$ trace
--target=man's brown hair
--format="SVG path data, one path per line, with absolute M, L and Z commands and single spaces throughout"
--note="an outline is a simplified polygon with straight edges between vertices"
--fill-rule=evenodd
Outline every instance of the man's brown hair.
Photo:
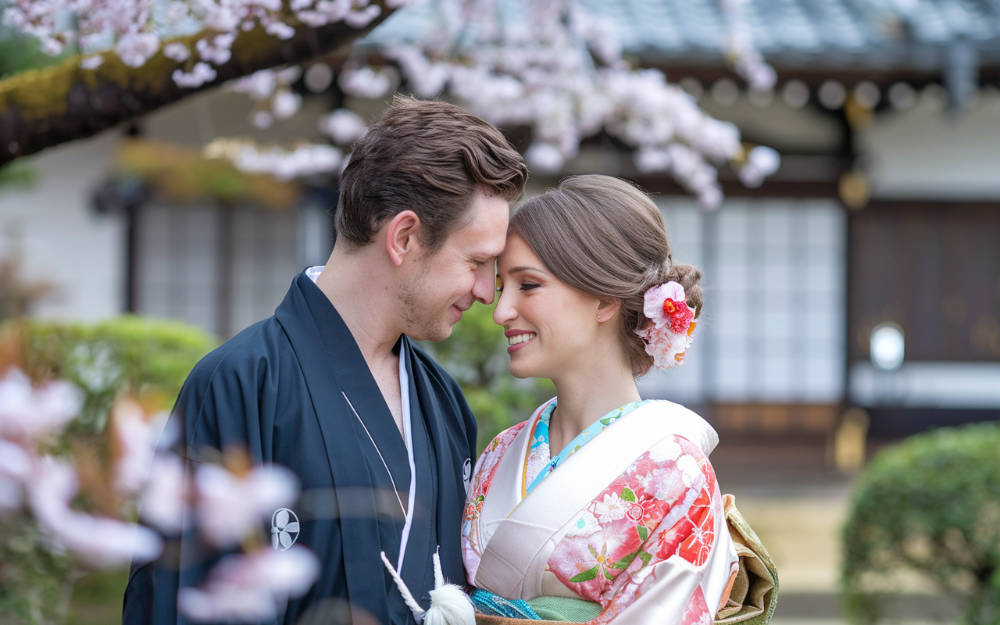
M 388 110 L 355 144 L 348 165 L 342 173 L 336 221 L 337 238 L 342 237 L 357 247 L 369 243 L 382 222 L 405 210 L 413 210 L 421 219 L 420 240 L 432 252 L 439 248 L 467 210 L 477 188 L 488 195 L 501 197 L 510 202 L 521 196 L 527 176 L 527 170 L 522 157 L 497 128 L 455 105 L 437 101 L 423 101 L 397 95 Z

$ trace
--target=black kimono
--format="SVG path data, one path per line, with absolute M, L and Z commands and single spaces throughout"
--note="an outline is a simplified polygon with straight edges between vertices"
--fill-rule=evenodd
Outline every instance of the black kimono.
M 256 463 L 275 463 L 291 469 L 300 479 L 302 491 L 294 510 L 301 523 L 296 542 L 309 548 L 320 559 L 321 573 L 306 595 L 289 602 L 280 623 L 304 621 L 334 623 L 349 603 L 353 623 L 410 624 L 415 622 L 379 558 L 382 550 L 394 565 L 405 542 L 401 574 L 418 601 L 426 608 L 433 585 L 432 553 L 439 544 L 445 578 L 461 585 L 465 578 L 460 549 L 460 523 L 476 440 L 476 425 L 457 383 L 404 335 L 398 343 L 404 410 L 410 417 L 404 433 L 410 440 L 409 451 L 351 333 L 325 295 L 304 272 L 297 276 L 274 316 L 247 328 L 204 358 L 193 369 L 181 391 L 172 417 L 182 425 L 184 452 L 188 458 L 203 458 L 205 449 L 245 448 Z M 187 536 L 180 542 L 180 565 L 159 563 L 133 567 L 124 599 L 123 624 L 160 625 L 189 622 L 176 612 L 177 588 L 199 584 L 211 561 L 195 538 Z M 411 465 L 417 477 L 411 494 Z

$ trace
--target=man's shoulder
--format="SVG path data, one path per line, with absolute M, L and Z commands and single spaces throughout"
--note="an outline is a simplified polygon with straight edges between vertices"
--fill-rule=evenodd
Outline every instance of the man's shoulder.
M 265 369 L 267 364 L 282 356 L 287 343 L 276 319 L 272 316 L 247 327 L 204 356 L 194 367 L 188 377 L 188 383 L 208 384 L 217 377 L 227 377 L 234 374 L 244 374 Z

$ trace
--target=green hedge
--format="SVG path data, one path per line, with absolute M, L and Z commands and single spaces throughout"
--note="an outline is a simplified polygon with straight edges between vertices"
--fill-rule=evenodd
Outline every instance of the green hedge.
M 198 360 L 218 344 L 216 339 L 199 329 L 183 323 L 130 316 L 93 324 L 34 321 L 26 323 L 26 358 L 28 368 L 36 375 L 61 378 L 78 385 L 85 393 L 86 398 L 81 416 L 72 426 L 77 431 L 102 432 L 106 425 L 110 406 L 118 394 L 124 392 L 147 398 L 153 397 L 163 410 L 170 408 L 187 375 Z
M 964 622 L 971 624 L 1000 623 L 1000 424 L 992 423 L 944 429 L 917 435 L 878 454 L 857 481 L 848 517 L 843 530 L 842 588 L 845 613 L 852 623 L 873 623 L 887 616 L 878 597 L 904 572 L 915 573 L 930 583 L 941 593 L 958 600 L 965 607 Z
M 66 433 L 52 451 L 67 453 L 77 445 L 85 445 L 102 454 L 108 441 L 104 434 L 111 405 L 120 392 L 140 396 L 163 411 L 169 409 L 192 366 L 218 342 L 199 329 L 177 323 L 130 316 L 94 324 L 36 321 L 0 326 L 0 331 L 22 332 L 24 366 L 36 377 L 58 377 L 77 384 L 85 393 L 82 414 L 67 427 Z M 120 620 L 122 594 L 127 576 L 127 571 L 89 572 L 45 547 L 45 539 L 25 512 L 0 518 L 0 624 L 31 625 L 54 623 L 111 623 Z

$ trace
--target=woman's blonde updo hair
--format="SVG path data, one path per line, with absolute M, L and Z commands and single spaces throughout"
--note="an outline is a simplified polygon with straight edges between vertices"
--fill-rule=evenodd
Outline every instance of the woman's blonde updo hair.
M 620 318 L 621 341 L 635 376 L 646 373 L 654 361 L 646 352 L 644 341 L 633 332 L 648 322 L 643 313 L 643 297 L 648 288 L 670 281 L 676 281 L 684 287 L 688 305 L 698 317 L 702 307 L 701 272 L 692 265 L 673 265 L 664 222 L 658 208 L 648 196 L 627 181 L 605 175 L 580 175 L 567 178 L 556 188 L 528 200 L 517 210 L 510 222 L 510 231 L 521 236 L 545 265 L 558 279 L 579 290 L 598 297 L 614 297 L 622 302 Z

